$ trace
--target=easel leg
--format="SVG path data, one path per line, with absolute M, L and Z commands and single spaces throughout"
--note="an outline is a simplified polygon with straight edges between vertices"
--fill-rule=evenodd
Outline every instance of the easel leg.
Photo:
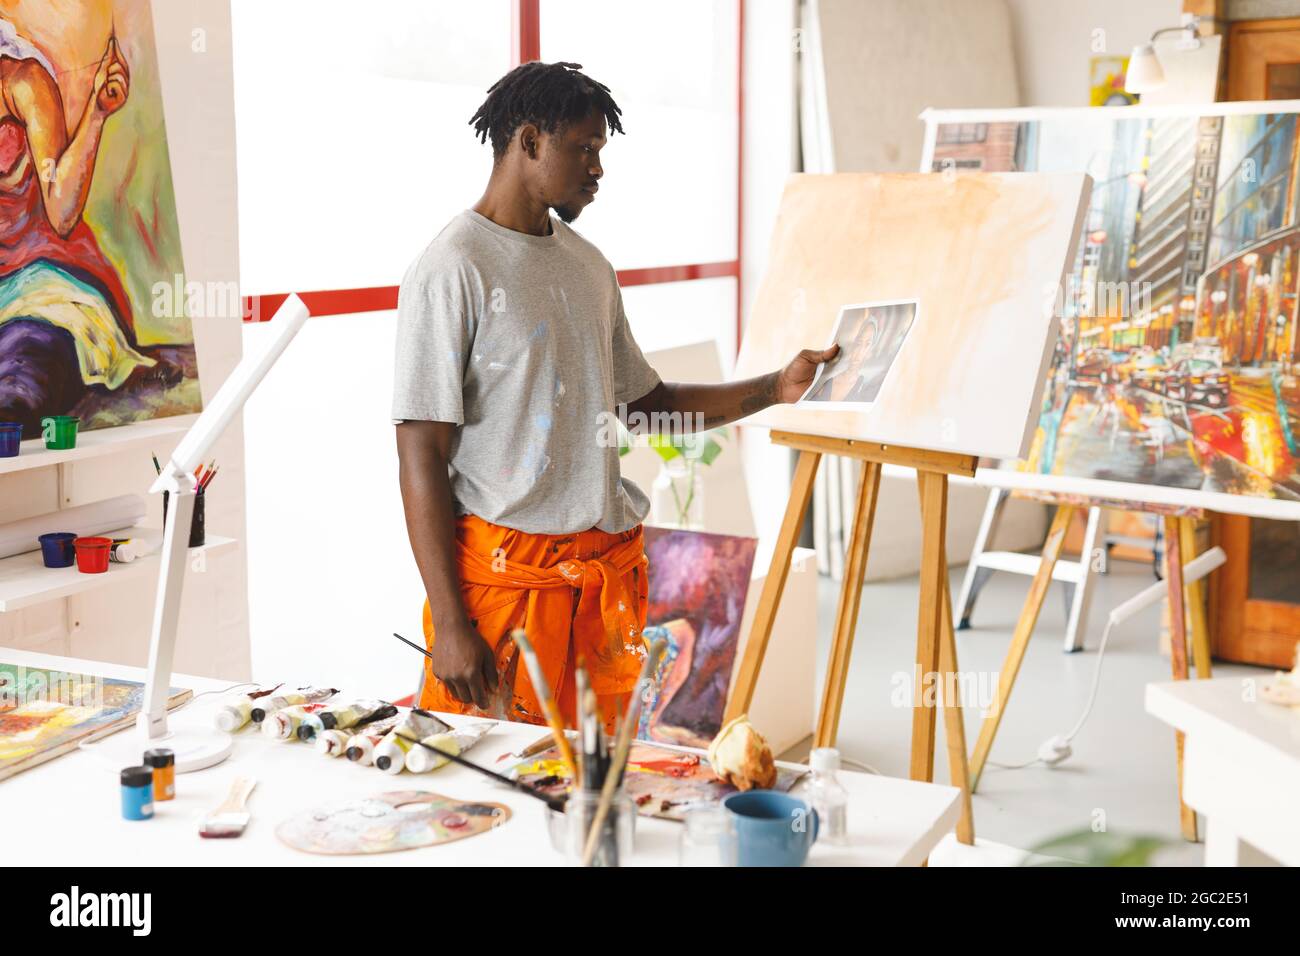
M 748 711 L 757 682 L 801 527 L 812 493 L 821 453 L 804 450 L 799 455 L 788 504 L 777 539 L 771 565 L 762 590 L 737 676 L 730 694 L 723 721 L 730 720 Z
M 1175 680 L 1187 680 L 1188 668 L 1183 579 L 1183 563 L 1180 531 L 1177 517 L 1165 517 L 1164 522 L 1166 545 L 1167 582 L 1170 617 L 1170 636 L 1172 675 Z M 1184 734 L 1176 731 L 1176 759 L 1181 830 L 1185 839 L 1195 842 L 1198 838 L 1196 813 L 1182 800 L 1183 774 Z
M 815 738 L 815 747 L 835 747 L 843 698 L 854 638 L 879 486 L 881 467 L 878 462 L 864 461 L 851 534 L 846 555 L 842 585 Z
M 1085 532 L 1080 557 L 1079 580 L 1074 588 L 1069 610 L 1063 651 L 1070 653 L 1083 649 L 1092 592 L 1094 572 L 1093 564 L 1102 535 L 1101 527 L 1105 514 L 1099 506 L 1089 507 Z
M 992 745 L 1044 600 L 1052 579 L 1052 572 L 1060 553 L 1071 518 L 1075 510 L 1074 506 L 1062 504 L 1058 508 L 1045 542 L 1040 563 L 1024 605 L 999 676 L 997 695 L 989 712 L 985 715 L 970 763 L 972 789 L 977 788 L 982 771 L 991 750 Z
M 1203 594 L 1203 582 L 1199 580 L 1186 585 L 1186 597 L 1189 605 L 1191 622 L 1193 659 L 1198 679 L 1207 679 L 1211 677 L 1211 655 Z M 1178 521 L 1181 552 L 1184 566 L 1198 556 L 1194 520 L 1189 517 L 1180 517 Z
M 918 471 L 923 515 L 919 610 L 915 668 L 910 775 L 912 780 L 932 781 L 936 726 L 936 687 L 927 693 L 926 683 L 941 680 L 940 659 L 942 624 L 942 600 L 945 594 L 946 571 L 944 544 L 946 526 L 947 474 Z

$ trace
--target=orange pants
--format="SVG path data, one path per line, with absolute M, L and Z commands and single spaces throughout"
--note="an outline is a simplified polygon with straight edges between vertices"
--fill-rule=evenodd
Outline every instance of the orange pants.
M 641 635 L 645 624 L 648 587 L 641 526 L 616 535 L 594 529 L 567 535 L 528 534 L 468 515 L 457 518 L 456 545 L 461 597 L 472 624 L 494 654 L 500 681 L 496 706 L 489 713 L 455 699 L 434 673 L 427 657 L 419 707 L 431 710 L 494 717 L 539 724 L 547 720 L 509 632 L 522 627 L 534 645 L 548 688 L 556 697 L 567 727 L 577 725 L 575 670 L 580 660 L 585 667 L 607 729 L 623 709 L 637 681 L 645 653 Z M 427 599 L 423 619 L 427 646 L 432 649 L 436 638 Z

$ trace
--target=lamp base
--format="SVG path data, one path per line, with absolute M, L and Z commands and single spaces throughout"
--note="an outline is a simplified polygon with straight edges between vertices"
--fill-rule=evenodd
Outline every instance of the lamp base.
M 171 749 L 175 756 L 175 773 L 187 773 L 202 770 L 217 765 L 229 757 L 233 749 L 233 739 L 230 734 L 213 730 L 184 728 L 151 738 L 143 735 L 136 727 L 101 740 L 82 744 L 81 748 L 108 764 L 114 770 L 140 765 L 146 750 L 157 748 Z

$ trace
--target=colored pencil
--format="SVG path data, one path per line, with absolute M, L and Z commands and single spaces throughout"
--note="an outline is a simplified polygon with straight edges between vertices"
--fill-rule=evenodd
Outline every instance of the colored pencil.
M 205 491 L 214 479 L 219 470 L 219 466 L 207 472 L 200 485 L 200 490 Z
M 151 456 L 156 473 L 159 475 L 161 474 L 161 467 L 156 455 L 156 454 L 151 453 Z
M 512 639 L 518 647 L 524 659 L 534 690 L 543 709 L 557 746 L 568 767 L 573 781 L 579 782 L 577 766 L 573 751 L 564 732 L 564 724 L 557 705 L 550 692 L 533 647 L 522 629 L 515 629 L 511 634 Z

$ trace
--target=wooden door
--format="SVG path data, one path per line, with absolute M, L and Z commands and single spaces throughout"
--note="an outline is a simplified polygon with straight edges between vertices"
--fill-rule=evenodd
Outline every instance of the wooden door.
M 1271 521 L 1234 516 L 1217 516 L 1215 537 L 1228 554 L 1227 563 L 1214 577 L 1211 612 L 1216 624 L 1213 635 L 1214 655 L 1227 660 L 1291 668 L 1300 636 L 1300 522 Z M 1227 42 L 1227 100 L 1300 99 L 1300 18 L 1234 22 L 1229 26 Z

